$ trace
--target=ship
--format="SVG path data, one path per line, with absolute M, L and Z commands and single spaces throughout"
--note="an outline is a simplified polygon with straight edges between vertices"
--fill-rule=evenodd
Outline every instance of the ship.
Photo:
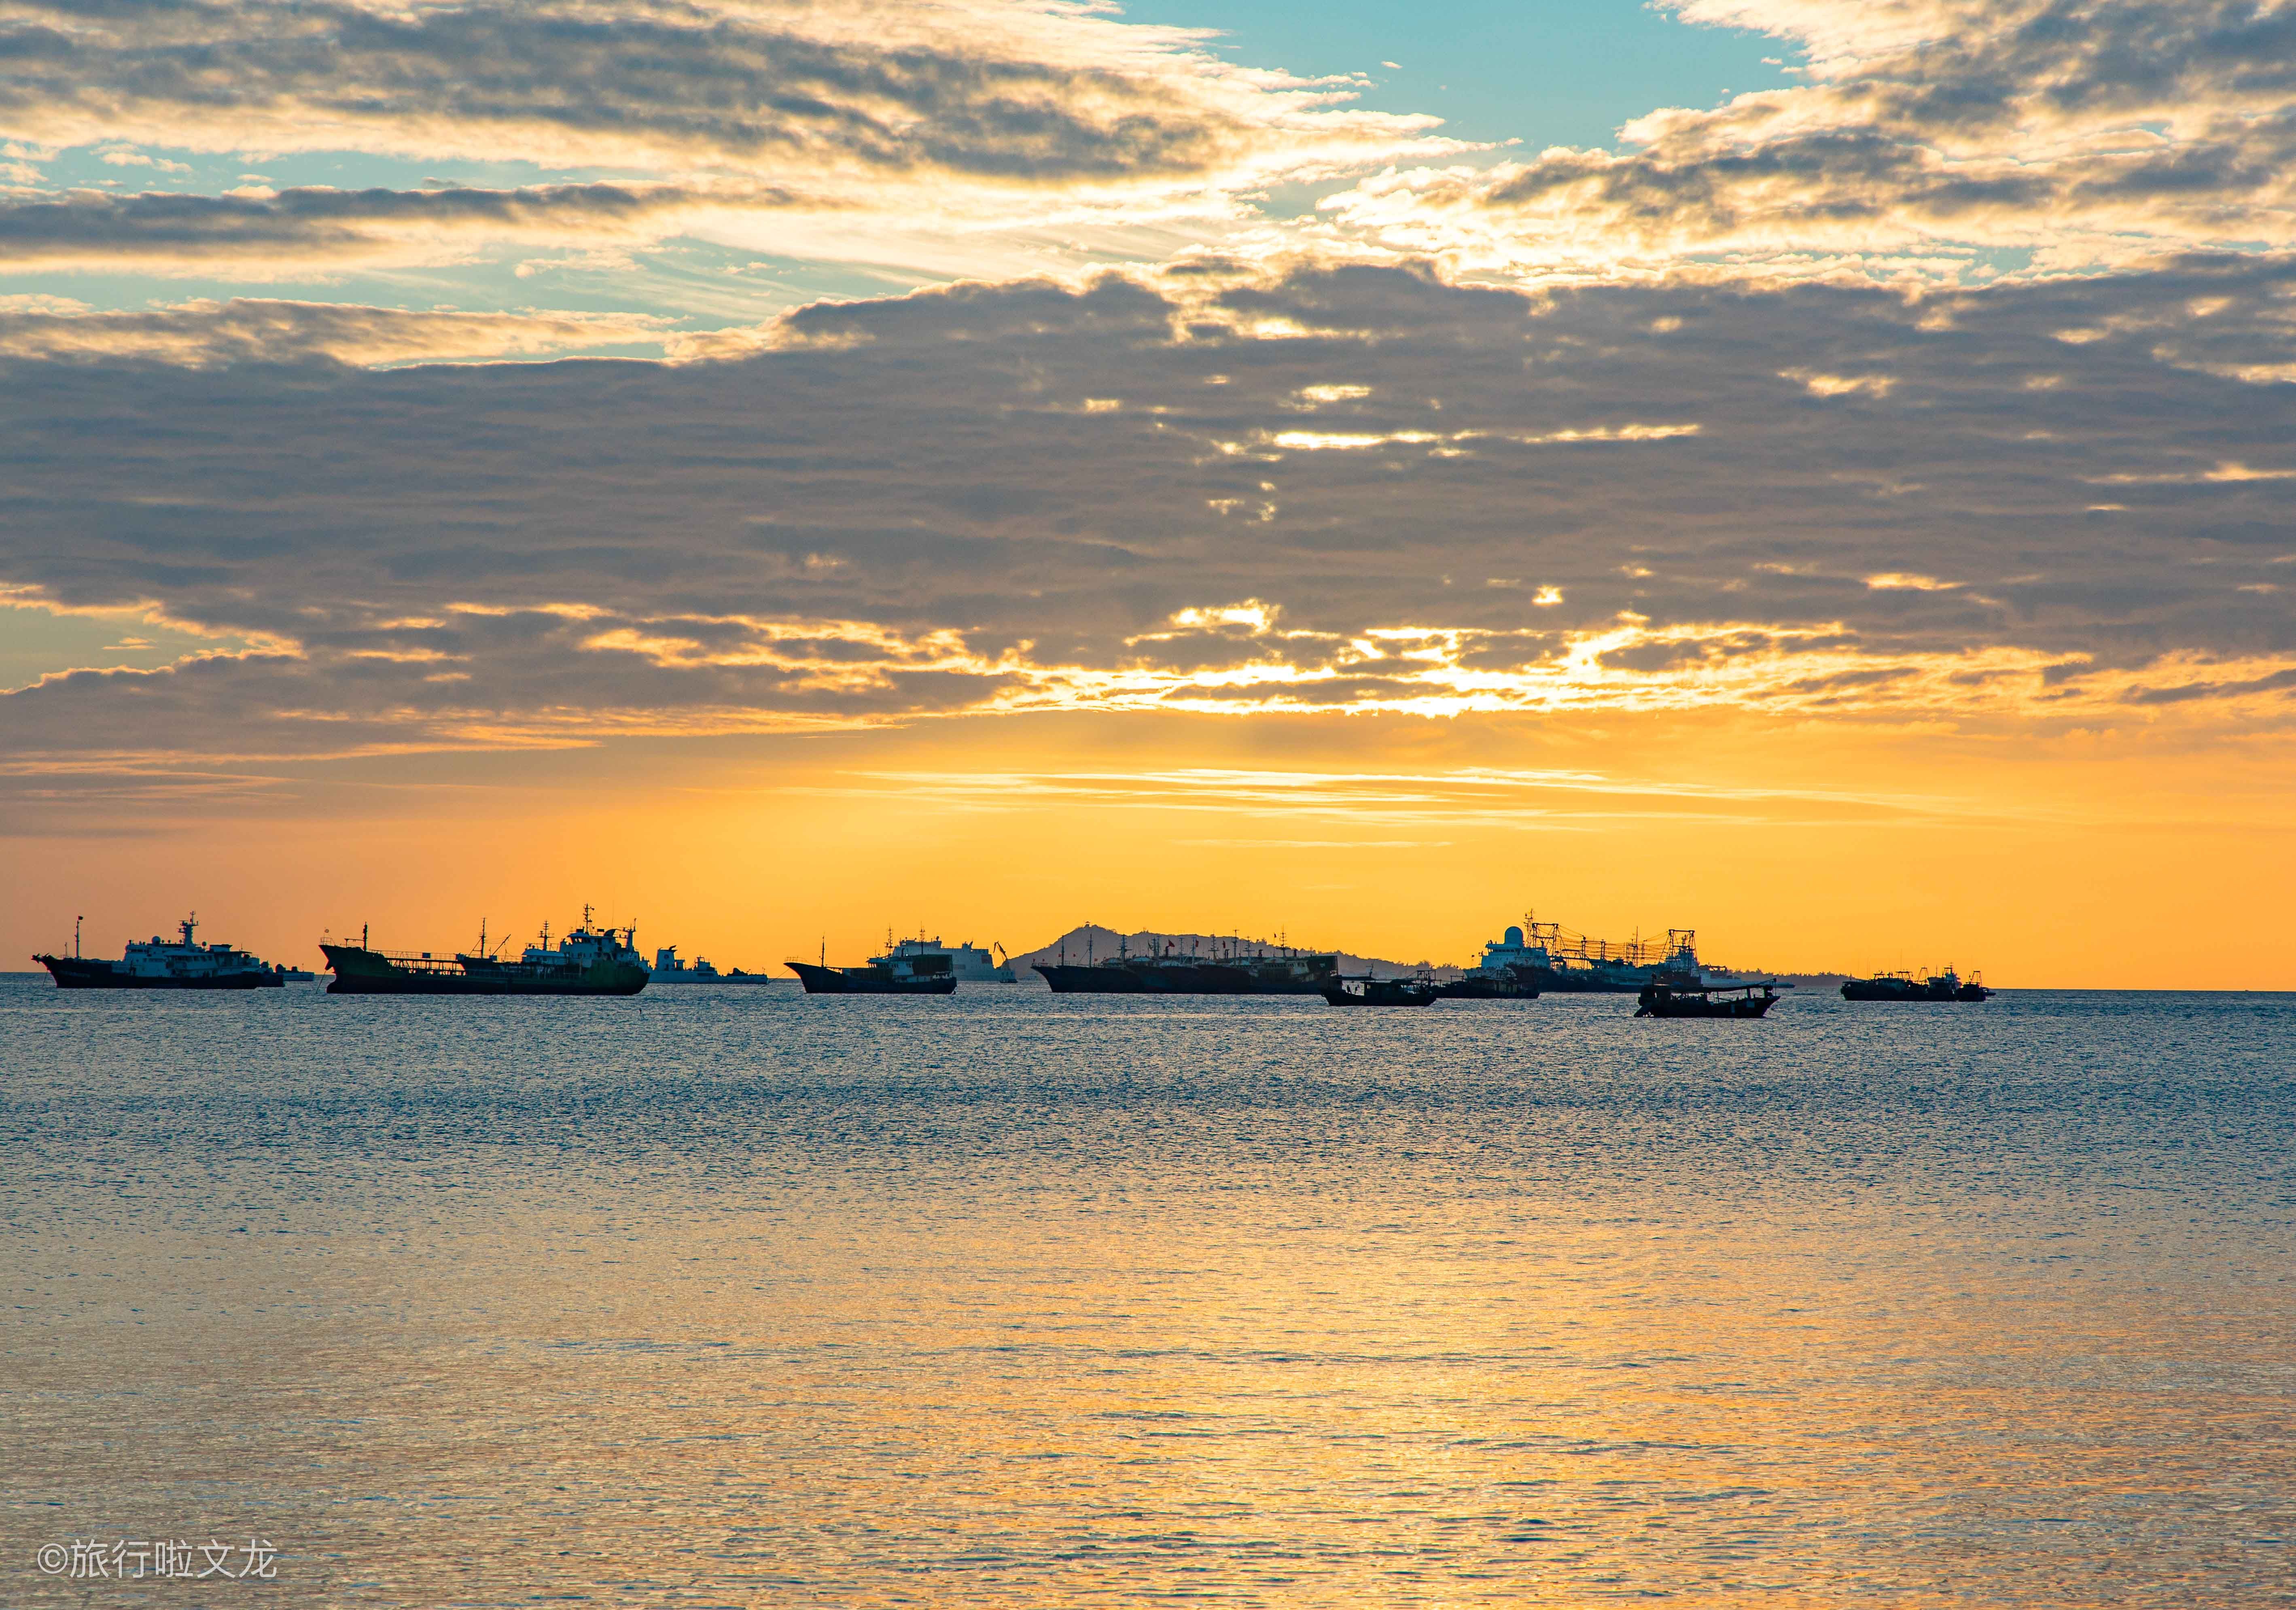
M 722 976 L 719 972 L 705 957 L 697 957 L 691 965 L 678 957 L 676 946 L 658 948 L 650 974 L 650 982 L 657 983 L 718 982 Z
M 1660 981 L 1662 974 L 1699 973 L 1694 929 L 1669 929 L 1663 942 L 1636 938 L 1625 942 L 1598 940 L 1562 928 L 1559 924 L 1527 920 L 1527 952 L 1545 954 L 1532 957 L 1532 976 L 1542 990 L 1559 992 L 1636 993 Z
M 822 961 L 814 964 L 792 959 L 784 964 L 797 974 L 808 994 L 952 994 L 958 981 L 948 952 L 934 949 L 905 954 L 896 946 L 861 966 L 834 966 L 825 964 L 825 946 Z
M 32 957 L 50 973 L 59 989 L 231 990 L 281 987 L 286 973 L 250 954 L 218 941 L 201 946 L 194 939 L 197 920 L 195 912 L 179 923 L 180 940 L 170 942 L 155 934 L 149 941 L 129 942 L 120 960 L 82 957 L 77 923 L 72 957 L 37 954 Z
M 917 938 L 901 940 L 890 945 L 888 955 L 895 960 L 939 955 L 948 958 L 953 975 L 959 982 L 1017 982 L 1016 974 L 1009 958 L 1000 958 L 1001 944 L 984 949 L 964 941 L 954 946 L 946 945 L 937 937 L 927 941 L 921 932 Z
M 1760 1018 L 1778 998 L 1774 980 L 1727 984 L 1707 984 L 1694 975 L 1671 975 L 1644 987 L 1639 993 L 1636 1017 L 1677 1018 Z
M 1923 976 L 1908 971 L 1885 972 L 1870 978 L 1847 980 L 1840 988 L 1844 999 L 1874 1001 L 1938 1001 L 1983 1002 L 1996 993 L 1983 983 L 1980 973 L 1963 981 L 1950 965 L 1939 974 Z
M 324 942 L 320 946 L 335 974 L 329 994 L 513 995 L 636 995 L 646 986 L 650 974 L 634 942 L 635 927 L 593 929 L 591 908 L 585 907 L 583 923 L 552 945 L 546 924 L 537 944 L 526 947 L 517 961 L 500 960 L 486 945 L 483 924 L 477 950 L 448 956 L 382 952 L 369 948 L 365 929 L 359 944 Z
M 1061 962 L 1031 964 L 1054 992 L 1143 994 L 1320 995 L 1338 979 L 1337 953 L 1302 952 L 1234 943 L 1211 957 L 1180 950 L 1169 941 L 1145 955 L 1135 955 L 1122 946 L 1115 957 L 1072 964 Z
M 1443 998 L 1444 987 L 1427 978 L 1391 979 L 1349 975 L 1337 976 L 1319 992 L 1327 1004 L 1336 1006 L 1426 1006 Z
M 1546 953 L 1528 947 L 1522 927 L 1509 925 L 1500 940 L 1485 942 L 1483 956 L 1474 967 L 1464 970 L 1457 978 L 1440 987 L 1443 998 L 1457 999 L 1534 999 L 1539 996 L 1538 973 L 1546 964 Z

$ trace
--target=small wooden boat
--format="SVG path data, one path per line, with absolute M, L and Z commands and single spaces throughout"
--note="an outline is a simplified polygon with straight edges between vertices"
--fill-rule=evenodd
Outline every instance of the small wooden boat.
M 1426 1006 L 1441 998 L 1442 987 L 1431 980 L 1340 977 L 1320 992 L 1328 1004 L 1337 1006 Z
M 1760 1018 L 1779 998 L 1773 982 L 1760 982 L 1733 985 L 1660 982 L 1645 986 L 1638 997 L 1637 1017 L 1690 1018 Z

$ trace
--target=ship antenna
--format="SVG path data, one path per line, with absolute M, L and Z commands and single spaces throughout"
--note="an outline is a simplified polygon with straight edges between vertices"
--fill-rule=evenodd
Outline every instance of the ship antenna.
M 75 933 L 74 954 L 76 960 L 81 957 L 81 925 L 84 922 L 84 916 L 75 916 Z

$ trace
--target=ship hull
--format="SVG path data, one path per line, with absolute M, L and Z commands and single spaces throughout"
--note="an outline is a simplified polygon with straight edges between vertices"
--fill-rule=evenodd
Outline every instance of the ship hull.
M 381 954 L 355 947 L 322 944 L 335 977 L 327 992 L 344 995 L 521 996 L 634 996 L 644 989 L 649 977 L 643 966 L 603 962 L 581 972 L 539 968 L 463 957 L 422 967 L 406 966 Z
M 1637 994 L 1651 982 L 1649 976 L 1597 972 L 1592 969 L 1540 967 L 1525 969 L 1537 990 L 1543 992 L 1572 993 Z
M 950 973 L 904 979 L 876 968 L 840 968 L 792 961 L 785 964 L 798 975 L 807 993 L 830 995 L 947 995 L 954 992 L 957 980 Z
M 282 987 L 282 976 L 266 968 L 201 977 L 139 976 L 110 961 L 40 955 L 33 957 L 48 970 L 59 989 L 84 990 L 234 990 Z
M 1677 1000 L 1661 1005 L 1654 1004 L 1639 1009 L 1636 1014 L 1660 1018 L 1752 1019 L 1765 1016 L 1771 1003 L 1765 1001 L 1745 1002 L 1686 1002 Z
M 1443 998 L 1477 1000 L 1505 999 L 1537 999 L 1540 993 L 1538 986 L 1519 979 L 1506 979 L 1487 976 L 1466 975 L 1439 988 Z
M 1982 984 L 1917 982 L 1893 979 L 1849 980 L 1840 988 L 1843 998 L 1857 1001 L 1923 1002 L 1980 1002 L 1989 998 L 1993 991 Z
M 1034 967 L 1054 993 L 1095 993 L 1132 994 L 1146 992 L 1137 975 L 1126 969 L 1055 964 L 1033 964 Z
M 1371 981 L 1359 991 L 1351 991 L 1336 983 L 1319 991 L 1328 1005 L 1343 1007 L 1428 1006 L 1442 997 L 1439 986 L 1394 981 Z
M 1718 999 L 1698 995 L 1675 995 L 1655 990 L 1645 995 L 1635 1015 L 1659 1018 L 1714 1018 L 1749 1019 L 1764 1017 L 1775 998 L 1749 996 Z
M 1324 993 L 1336 975 L 1336 957 L 1316 957 L 1267 959 L 1214 960 L 1138 958 L 1090 965 L 1031 964 L 1054 993 L 1193 994 L 1245 996 L 1311 996 Z

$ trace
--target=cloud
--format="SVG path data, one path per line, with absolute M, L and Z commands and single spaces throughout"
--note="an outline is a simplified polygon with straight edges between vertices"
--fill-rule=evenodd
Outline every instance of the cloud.
M 1692 256 L 1766 274 L 1966 276 L 1989 266 L 1978 253 L 2012 249 L 2045 268 L 2095 268 L 2168 249 L 2296 245 L 2296 13 L 2280 6 L 2185 0 L 1688 0 L 1674 8 L 1686 21 L 1770 32 L 1808 53 L 1808 82 L 1702 109 L 1661 108 L 1624 126 L 1622 151 L 1554 149 L 1488 168 L 1392 172 L 1329 199 L 1326 209 L 1353 230 L 1403 250 L 1444 252 L 1463 264 L 1536 273 L 1641 272 Z
M 470 313 L 404 310 L 349 305 L 242 299 L 224 302 L 201 300 L 152 311 L 91 313 L 0 306 L 0 358 L 91 364 L 153 362 L 193 368 L 253 362 L 271 367 L 316 358 L 347 365 L 376 366 L 550 354 L 661 341 L 661 321 L 648 316 L 558 313 Z
M 712 193 L 675 185 L 585 184 L 500 189 L 449 188 L 414 192 L 310 187 L 210 196 L 154 193 L 125 195 L 92 191 L 0 199 L 0 270 L 76 269 L 210 275 L 226 269 L 246 279 L 307 275 L 324 268 L 452 259 L 486 242 L 584 243 L 656 241 L 718 210 L 748 210 L 792 205 L 799 199 L 782 190 L 726 187 Z
M 1412 139 L 1433 122 L 1345 109 L 1345 86 L 1230 66 L 1204 50 L 1200 34 L 1121 24 L 1085 8 L 945 0 L 831 7 L 731 0 L 627 0 L 405 7 L 344 3 L 284 5 L 250 0 L 121 0 L 102 6 L 15 0 L 0 23 L 10 72 L 0 90 L 0 129 L 21 141 L 68 146 L 97 141 L 207 151 L 341 151 L 688 171 L 933 173 L 1026 183 L 1203 174 L 1232 166 L 1321 168 Z
M 0 582 L 76 607 L 140 605 L 288 652 L 153 673 L 69 676 L 0 700 L 0 742 L 20 755 L 121 748 L 235 755 L 589 741 L 601 735 L 868 725 L 966 711 L 1050 710 L 1770 712 L 1853 720 L 2042 725 L 2177 719 L 2286 729 L 2296 627 L 2284 579 L 2296 481 L 2224 466 L 2279 467 L 2296 428 L 2296 389 L 2234 378 L 2223 360 L 2296 361 L 2296 261 L 2220 256 L 2158 263 L 2148 271 L 1916 298 L 1843 285 L 1617 284 L 1527 293 L 1456 286 L 1404 269 L 1225 267 L 952 289 L 805 309 L 669 361 L 364 370 L 311 360 L 393 362 L 502 335 L 476 316 L 245 302 L 146 315 L 7 315 L 0 379 L 13 517 L 0 534 Z M 537 314 L 516 339 L 570 344 L 629 330 Z M 1890 375 L 1888 388 L 1814 388 L 1797 375 Z M 1303 398 L 1343 450 L 1298 441 Z M 2108 477 L 2120 513 L 2093 512 Z

